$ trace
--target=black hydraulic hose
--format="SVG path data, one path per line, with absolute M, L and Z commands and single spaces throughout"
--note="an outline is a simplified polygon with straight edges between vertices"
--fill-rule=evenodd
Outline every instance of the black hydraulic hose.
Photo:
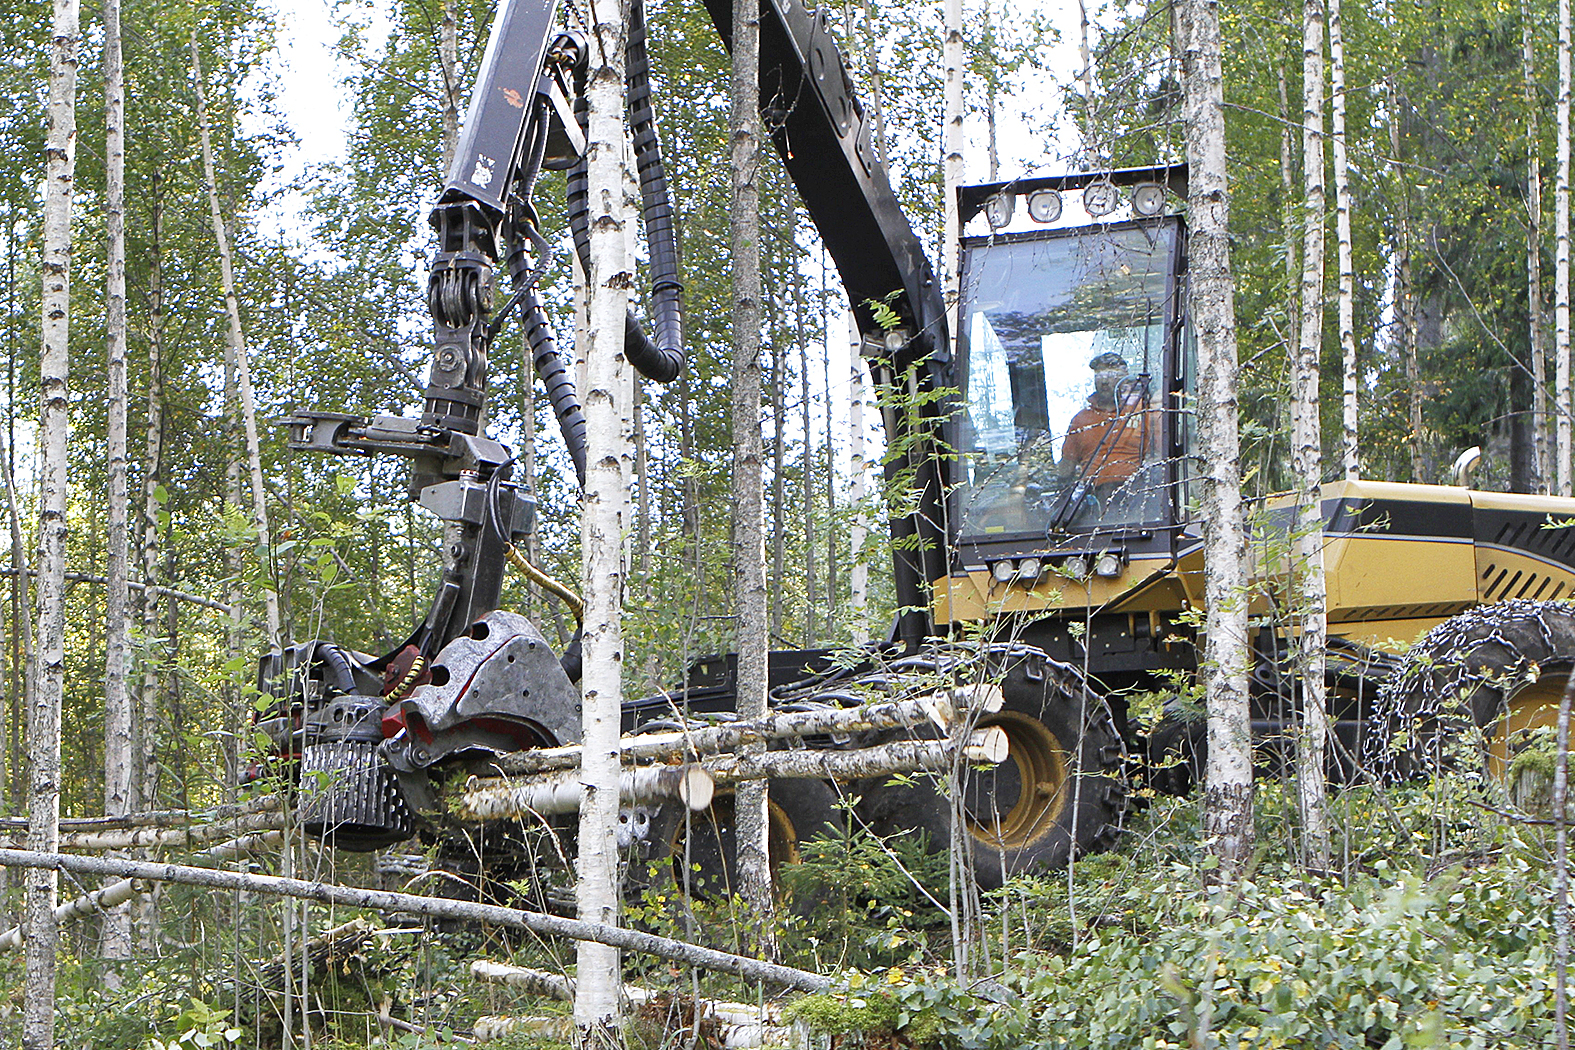
M 683 363 L 681 305 L 682 287 L 677 278 L 677 259 L 665 173 L 662 165 L 650 102 L 648 57 L 645 52 L 643 16 L 635 15 L 628 50 L 631 119 L 635 126 L 635 142 L 653 283 L 653 309 L 656 315 L 657 339 L 653 342 L 632 310 L 626 316 L 624 353 L 628 361 L 644 376 L 658 382 L 671 382 L 680 373 Z M 567 176 L 567 201 L 570 230 L 583 272 L 590 273 L 588 172 L 586 158 L 580 158 Z M 588 106 L 583 96 L 576 100 L 575 112 L 583 131 L 587 128 Z
M 548 398 L 558 422 L 578 479 L 583 488 L 586 480 L 586 423 L 571 373 L 558 348 L 545 310 L 535 289 L 528 288 L 521 301 L 523 322 L 533 358 L 534 367 L 546 390 Z
M 664 383 L 677 377 L 683 363 L 682 292 L 670 194 L 665 173 L 651 99 L 650 70 L 643 0 L 633 0 L 627 51 L 627 90 L 629 117 L 642 198 L 642 210 L 650 262 L 652 309 L 655 332 L 654 344 L 640 349 L 650 358 L 651 368 L 636 364 L 644 374 Z

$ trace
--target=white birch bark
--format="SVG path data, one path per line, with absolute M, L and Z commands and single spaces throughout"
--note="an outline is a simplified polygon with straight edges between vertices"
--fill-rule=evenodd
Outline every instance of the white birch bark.
M 633 279 L 625 232 L 623 95 L 628 6 L 621 0 L 595 7 L 589 83 L 588 173 L 591 229 L 584 409 L 587 423 L 587 467 L 582 530 L 585 609 L 582 676 L 583 782 L 578 838 L 577 910 L 580 920 L 613 927 L 618 921 L 617 845 L 623 650 L 621 617 L 625 580 L 622 539 L 630 524 L 632 373 L 622 354 L 624 323 Z M 612 1043 L 619 1016 L 620 965 L 618 949 L 588 941 L 578 945 L 578 982 L 572 1017 L 585 1039 Z
M 1241 500 L 1234 297 L 1228 242 L 1229 195 L 1226 176 L 1220 29 L 1217 4 L 1208 0 L 1185 0 L 1176 7 L 1182 52 L 1184 113 L 1192 223 L 1188 251 L 1191 301 L 1201 363 L 1197 413 L 1202 458 L 1201 517 L 1205 547 L 1206 637 L 1203 670 L 1208 718 L 1208 757 L 1204 798 L 1206 847 L 1219 861 L 1224 875 L 1231 878 L 1251 853 L 1253 839 L 1251 747 L 1247 684 L 1246 540 Z
M 124 90 L 118 0 L 104 0 L 104 69 L 106 112 L 106 174 L 107 294 L 106 298 L 108 494 L 106 572 L 105 767 L 104 814 L 120 816 L 132 810 L 132 724 L 128 674 L 129 641 L 127 423 L 125 238 L 124 219 Z M 101 933 L 101 954 L 110 960 L 130 957 L 131 934 L 129 909 L 107 905 Z M 104 977 L 118 987 L 119 975 L 111 970 Z
M 1327 869 L 1329 848 L 1324 761 L 1328 733 L 1324 673 L 1327 628 L 1321 502 L 1320 357 L 1323 339 L 1325 212 L 1323 108 L 1324 100 L 1324 0 L 1305 0 L 1303 27 L 1303 139 L 1304 215 L 1299 338 L 1292 368 L 1291 454 L 1298 485 L 1296 540 L 1298 590 L 1297 611 L 1301 629 L 1297 644 L 1297 664 L 1302 694 L 1301 723 L 1297 736 L 1298 806 L 1302 823 L 1304 862 L 1315 871 Z
M 1409 426 L 1409 448 L 1413 483 L 1428 482 L 1422 448 L 1422 396 L 1417 348 L 1416 304 L 1412 270 L 1409 190 L 1401 164 L 1402 141 L 1401 136 L 1402 100 L 1392 76 L 1387 84 L 1389 107 L 1390 164 L 1396 202 L 1396 230 L 1393 248 L 1396 275 L 1395 294 L 1395 321 L 1398 328 L 1398 341 L 1406 380 Z
M 459 112 L 457 74 L 457 33 L 456 0 L 443 0 L 440 19 L 439 62 L 443 80 L 441 158 L 441 170 L 445 175 L 452 163 L 459 134 Z
M 75 101 L 79 38 L 79 9 L 75 0 L 54 0 L 45 157 L 43 249 L 41 261 L 40 445 L 40 484 L 37 690 L 27 718 L 30 773 L 28 846 L 35 851 L 53 852 L 58 840 L 61 747 L 60 722 L 65 676 L 65 587 L 68 487 L 69 395 L 69 289 L 76 136 Z M 57 878 L 53 872 L 30 872 L 26 880 L 25 925 L 28 932 L 22 1041 L 25 1050 L 53 1050 L 55 1029 L 54 1020 Z
M 1559 496 L 1571 496 L 1570 303 L 1570 149 L 1571 67 L 1571 23 L 1570 0 L 1558 0 L 1558 35 L 1557 164 L 1555 203 L 1555 318 L 1554 351 L 1555 355 L 1556 471 Z
M 1351 200 L 1348 170 L 1343 26 L 1340 0 L 1328 0 L 1328 18 L 1331 82 L 1331 133 L 1336 221 L 1337 261 L 1339 277 L 1338 300 L 1339 337 L 1342 353 L 1342 465 L 1344 476 L 1353 480 L 1360 477 L 1359 422 L 1359 370 L 1354 325 L 1354 266 L 1351 221 Z
M 757 718 L 766 714 L 769 638 L 764 544 L 763 467 L 761 424 L 761 303 L 759 181 L 759 0 L 733 0 L 731 150 L 731 216 L 733 365 L 732 382 L 734 599 L 737 618 L 737 711 L 742 718 Z M 767 784 L 759 782 L 741 786 L 735 799 L 736 864 L 740 891 L 752 918 L 746 950 L 759 950 L 767 959 L 775 955 L 772 918 L 773 904 L 767 844 L 769 832 Z M 805 425 L 806 491 L 809 471 L 809 429 Z M 806 424 L 808 412 L 808 369 L 804 372 Z M 806 611 L 807 622 L 814 621 L 813 601 Z
M 870 530 L 867 518 L 869 497 L 868 466 L 865 450 L 864 413 L 866 394 L 866 367 L 858 352 L 860 341 L 853 315 L 849 314 L 851 347 L 849 426 L 851 433 L 851 457 L 853 518 L 850 528 L 851 565 L 850 574 L 850 593 L 852 637 L 854 645 L 863 646 L 869 639 L 868 613 L 869 567 L 865 547 Z
M 949 331 L 958 331 L 960 225 L 956 191 L 964 177 L 964 112 L 962 0 L 944 0 L 942 53 L 944 70 L 943 99 L 943 190 L 944 230 L 941 250 L 944 299 L 946 306 Z
M 1531 10 L 1529 0 L 1521 0 L 1523 88 L 1527 114 L 1527 270 L 1529 331 L 1534 389 L 1532 405 L 1536 480 L 1534 490 L 1545 494 L 1549 492 L 1552 477 L 1547 416 L 1547 370 L 1541 277 L 1542 179 L 1540 164 L 1540 105 L 1537 96 Z
M 227 354 L 235 369 L 239 398 L 239 412 L 244 434 L 246 456 L 249 469 L 253 519 L 260 557 L 267 559 L 272 548 L 266 503 L 266 491 L 262 473 L 254 394 L 250 374 L 248 353 L 235 288 L 232 256 L 217 189 L 204 82 L 195 23 L 190 44 L 203 168 L 228 320 Z M 269 645 L 281 643 L 281 622 L 278 596 L 271 581 L 270 567 L 266 561 L 259 567 L 265 582 L 263 592 Z

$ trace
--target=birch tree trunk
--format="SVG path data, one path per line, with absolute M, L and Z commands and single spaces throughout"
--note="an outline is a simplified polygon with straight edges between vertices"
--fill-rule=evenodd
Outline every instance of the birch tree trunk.
M 771 346 L 772 364 L 770 377 L 773 433 L 772 458 L 772 524 L 770 637 L 781 637 L 785 604 L 786 532 L 785 484 L 786 404 L 786 340 L 774 339 Z
M 125 241 L 124 218 L 124 92 L 118 0 L 104 0 L 104 68 L 106 111 L 106 171 L 107 295 L 106 299 L 108 488 L 105 707 L 105 815 L 118 816 L 132 811 L 132 754 L 131 701 L 128 685 L 128 553 L 127 422 Z M 129 908 L 122 906 L 106 910 L 102 926 L 101 953 L 107 959 L 130 958 L 131 936 Z M 119 976 L 111 970 L 105 980 L 118 986 Z
M 962 0 L 944 0 L 942 53 L 944 70 L 943 101 L 943 180 L 944 238 L 940 249 L 944 299 L 946 306 L 949 331 L 958 332 L 959 273 L 960 218 L 956 192 L 964 177 L 964 113 Z
M 134 732 L 137 741 L 134 804 L 139 811 L 156 808 L 157 791 L 156 734 L 160 677 L 156 642 L 160 637 L 158 583 L 160 575 L 161 547 L 161 512 L 166 494 L 162 488 L 164 412 L 163 346 L 164 308 L 162 260 L 163 211 L 163 175 L 157 169 L 152 176 L 151 234 L 149 268 L 149 367 L 147 421 L 143 467 L 142 574 L 143 582 L 141 616 L 143 634 L 149 646 L 149 655 L 144 665 Z
M 28 846 L 35 851 L 54 851 L 58 841 L 61 745 L 60 724 L 65 672 L 65 587 L 68 489 L 69 388 L 69 289 L 76 134 L 74 111 L 79 41 L 79 12 L 76 0 L 54 0 L 45 157 L 43 249 L 41 263 L 40 446 L 40 554 L 38 606 L 38 688 L 27 719 L 30 771 Z M 53 1050 L 54 1018 L 57 876 L 51 872 L 30 872 L 26 880 L 25 924 L 28 934 L 24 996 L 23 1045 L 26 1050 Z
M 632 374 L 622 355 L 624 323 L 634 276 L 626 250 L 624 88 L 628 5 L 621 0 L 595 8 L 589 84 L 588 178 L 591 219 L 584 405 L 587 425 L 587 467 L 582 530 L 585 613 L 582 653 L 583 784 L 578 836 L 577 910 L 580 920 L 612 926 L 618 923 L 617 849 L 623 649 L 621 618 L 624 588 L 623 539 L 630 522 Z M 583 941 L 577 946 L 578 980 L 573 1017 L 585 1040 L 615 1046 L 621 979 L 618 949 Z
M 1338 295 L 1339 338 L 1342 351 L 1342 464 L 1344 475 L 1352 481 L 1360 477 L 1359 432 L 1359 368 L 1354 328 L 1354 267 L 1351 222 L 1351 200 L 1348 171 L 1343 26 L 1340 0 L 1329 0 L 1328 17 L 1331 81 L 1331 127 L 1339 282 Z
M 850 349 L 850 393 L 849 416 L 853 518 L 850 527 L 850 613 L 853 645 L 862 646 L 869 640 L 868 619 L 868 584 L 869 566 L 864 548 L 870 531 L 867 522 L 868 487 L 864 413 L 866 394 L 866 367 L 858 352 L 860 341 L 853 315 L 849 313 Z
M 1422 398 L 1417 346 L 1416 304 L 1412 271 L 1409 190 L 1402 165 L 1401 115 L 1403 100 L 1392 77 L 1388 80 L 1389 126 L 1391 153 L 1390 164 L 1396 202 L 1396 231 L 1393 249 L 1396 269 L 1395 300 L 1395 322 L 1398 327 L 1398 340 L 1407 387 L 1410 453 L 1412 482 L 1427 483 L 1422 444 Z
M 1211 0 L 1185 0 L 1176 6 L 1182 53 L 1184 115 L 1192 223 L 1188 249 L 1191 303 L 1199 346 L 1201 370 L 1197 410 L 1203 469 L 1200 515 L 1205 545 L 1206 639 L 1203 670 L 1208 718 L 1208 757 L 1204 798 L 1206 849 L 1219 860 L 1223 876 L 1231 879 L 1251 853 L 1253 840 L 1251 741 L 1247 685 L 1246 539 L 1241 505 L 1234 298 L 1228 242 L 1229 195 L 1226 177 L 1220 30 L 1217 4 Z
M 1298 485 L 1295 564 L 1299 574 L 1298 617 L 1301 626 L 1297 664 L 1301 690 L 1301 726 L 1297 737 L 1298 801 L 1303 833 L 1304 862 L 1314 870 L 1326 870 L 1329 858 L 1324 757 L 1328 732 L 1324 672 L 1327 627 L 1321 508 L 1320 352 L 1322 347 L 1325 238 L 1324 149 L 1323 145 L 1324 11 L 1322 0 L 1305 0 L 1303 30 L 1303 139 L 1304 217 L 1299 338 L 1292 369 L 1292 462 Z
M 1571 496 L 1570 301 L 1570 150 L 1571 66 L 1571 23 L 1570 0 L 1558 0 L 1558 21 L 1557 170 L 1555 200 L 1555 320 L 1554 347 L 1555 357 L 1556 469 L 1559 496 Z
M 760 328 L 761 310 L 759 180 L 759 0 L 733 0 L 731 151 L 732 190 L 731 215 L 733 366 L 732 376 L 734 597 L 737 620 L 737 711 L 744 719 L 764 716 L 767 702 L 768 620 L 763 531 Z M 762 781 L 740 784 L 735 799 L 737 871 L 741 896 L 751 914 L 745 954 L 758 949 L 767 959 L 775 956 L 772 891 L 767 848 L 769 831 L 767 785 Z M 809 431 L 806 425 L 806 480 L 809 468 Z M 804 368 L 806 417 L 808 401 L 808 370 Z M 814 608 L 811 602 L 806 610 L 807 622 L 813 622 Z
M 266 491 L 262 473 L 254 394 L 250 375 L 248 353 L 235 290 L 232 256 L 217 189 L 203 73 L 201 67 L 196 26 L 194 22 L 190 44 L 197 108 L 198 125 L 206 186 L 216 247 L 219 255 L 222 284 L 229 324 L 227 344 L 228 356 L 234 361 L 239 395 L 239 411 L 245 439 L 245 448 L 250 477 L 253 516 L 260 559 L 260 574 L 264 581 L 263 594 L 269 645 L 281 644 L 279 598 L 272 583 L 269 560 L 272 547 L 266 505 Z
M 441 174 L 446 174 L 453 160 L 459 132 L 459 114 L 457 74 L 457 20 L 455 6 L 456 0 L 442 0 L 439 48 L 440 69 L 443 80 L 441 157 Z
M 1549 493 L 1551 477 L 1547 419 L 1546 351 L 1543 327 L 1543 299 L 1540 273 L 1542 208 L 1542 182 L 1540 164 L 1540 105 L 1537 96 L 1531 10 L 1529 0 L 1522 0 L 1522 55 L 1524 95 L 1527 111 L 1527 267 L 1529 332 L 1533 377 L 1533 423 L 1536 484 L 1535 492 Z

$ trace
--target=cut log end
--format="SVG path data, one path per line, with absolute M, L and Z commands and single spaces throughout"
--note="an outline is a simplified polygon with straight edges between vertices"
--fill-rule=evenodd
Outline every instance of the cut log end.
M 1000 726 L 991 726 L 976 731 L 971 735 L 965 748 L 964 755 L 967 761 L 994 765 L 1005 761 L 1009 753 L 1009 738 L 1005 729 Z
M 715 778 L 700 765 L 696 764 L 687 766 L 679 780 L 677 787 L 678 797 L 690 811 L 698 812 L 707 809 L 711 804 L 715 791 Z

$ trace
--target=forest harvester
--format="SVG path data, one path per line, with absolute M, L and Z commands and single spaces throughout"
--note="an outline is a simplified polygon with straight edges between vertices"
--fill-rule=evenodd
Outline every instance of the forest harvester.
M 1183 166 L 1095 172 L 961 188 L 960 295 L 953 314 L 890 185 L 823 8 L 763 0 L 760 32 L 762 113 L 771 138 L 843 282 L 863 340 L 859 350 L 883 396 L 889 479 L 915 498 L 890 520 L 898 614 L 889 638 L 850 659 L 827 652 L 772 653 L 770 701 L 777 712 L 833 712 L 877 694 L 900 700 L 948 682 L 988 681 L 997 701 L 967 715 L 1006 743 L 988 764 L 953 761 L 954 791 L 925 778 L 780 779 L 772 782 L 773 861 L 792 858 L 798 838 L 849 818 L 879 833 L 928 832 L 932 843 L 963 842 L 982 885 L 1113 842 L 1133 778 L 1184 789 L 1201 741 L 1181 699 L 1197 666 L 1203 567 L 1191 395 L 1198 369 L 1187 321 Z M 569 224 L 583 262 L 589 241 L 584 122 L 585 38 L 558 28 L 554 0 L 501 0 L 461 138 L 432 219 L 438 242 L 428 292 L 435 347 L 420 417 L 301 411 L 286 420 L 293 449 L 407 457 L 413 465 L 409 496 L 447 523 L 445 568 L 429 611 L 404 643 L 379 658 L 321 639 L 264 655 L 258 684 L 274 701 L 258 723 L 301 777 L 305 824 L 341 848 L 372 849 L 443 830 L 438 786 L 468 769 L 522 768 L 520 756 L 566 748 L 580 740 L 578 644 L 559 654 L 527 619 L 497 608 L 513 544 L 531 530 L 535 501 L 512 473 L 513 457 L 483 426 L 488 346 L 507 317 L 519 316 L 566 445 L 583 481 L 585 422 L 536 285 L 551 253 L 531 198 L 542 170 L 567 170 Z M 1342 480 L 1323 489 L 1334 777 L 1351 777 L 1360 756 L 1403 773 L 1463 722 L 1440 704 L 1448 654 L 1463 654 L 1469 714 L 1498 741 L 1545 718 L 1575 654 L 1575 535 L 1575 501 L 1438 486 Z M 681 297 L 671 206 L 654 123 L 642 3 L 632 4 L 626 106 L 641 186 L 651 285 L 651 335 L 631 312 L 624 332 L 626 359 L 651 380 L 670 382 L 683 368 Z M 1299 697 L 1268 561 L 1254 603 L 1253 727 L 1269 751 L 1293 729 Z M 735 701 L 732 661 L 701 659 L 670 694 L 625 705 L 625 732 L 725 733 Z M 727 822 L 676 821 L 677 800 L 628 802 L 629 843 L 657 861 L 674 854 L 687 825 L 689 853 L 726 877 Z M 805 738 L 812 751 L 852 750 L 940 729 L 863 727 Z M 731 0 L 705 0 L 721 39 L 731 45 Z M 1409 673 L 1384 641 L 1409 642 L 1431 628 Z M 1270 501 L 1261 513 L 1269 533 L 1293 520 L 1291 503 Z M 1139 715 L 1138 697 L 1173 697 L 1157 727 Z

